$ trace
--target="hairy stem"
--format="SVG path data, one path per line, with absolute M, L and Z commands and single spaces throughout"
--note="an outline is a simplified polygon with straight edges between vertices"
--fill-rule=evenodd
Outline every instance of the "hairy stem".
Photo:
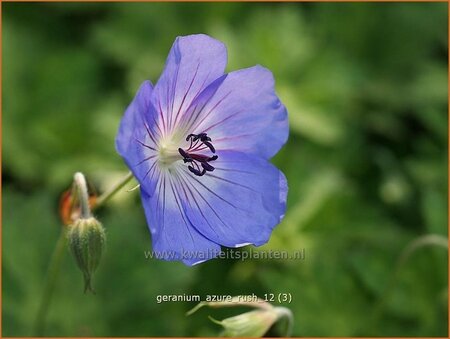
M 284 318 L 285 320 L 285 324 L 284 333 L 283 337 L 290 337 L 292 334 L 293 327 L 294 321 L 293 315 L 290 309 L 289 309 L 285 307 L 276 307 L 275 310 L 278 315 L 278 319 L 280 319 Z
M 34 325 L 34 336 L 44 336 L 46 316 L 50 305 L 53 293 L 59 273 L 61 264 L 65 253 L 66 243 L 66 238 L 65 229 L 63 228 L 57 242 L 51 258 L 48 270 L 45 284 Z
M 74 176 L 74 183 L 80 204 L 81 210 L 81 217 L 85 219 L 89 218 L 91 215 L 89 204 L 89 198 L 86 180 L 83 174 L 79 172 L 77 172 Z
M 95 204 L 92 208 L 93 210 L 97 209 L 101 207 L 108 201 L 118 192 L 133 178 L 133 175 L 130 171 L 126 176 L 109 190 L 100 196 Z
M 380 298 L 373 308 L 372 320 L 371 324 L 370 333 L 371 334 L 378 324 L 387 300 L 395 286 L 396 281 L 400 271 L 405 265 L 410 257 L 418 250 L 425 247 L 440 247 L 448 250 L 448 239 L 444 236 L 433 234 L 427 234 L 419 237 L 409 243 L 403 250 L 398 258 L 392 273 L 387 283 L 385 290 Z

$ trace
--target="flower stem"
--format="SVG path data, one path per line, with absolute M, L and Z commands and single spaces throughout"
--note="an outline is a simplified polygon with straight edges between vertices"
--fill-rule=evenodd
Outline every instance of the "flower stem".
M 59 273 L 60 268 L 65 252 L 66 242 L 66 238 L 65 229 L 63 228 L 60 235 L 50 261 L 45 284 L 34 325 L 34 336 L 43 336 L 45 329 L 45 323 L 46 317 L 50 304 L 54 289 Z
M 383 311 L 395 286 L 395 284 L 401 270 L 405 265 L 410 257 L 418 250 L 425 247 L 440 247 L 448 250 L 448 239 L 444 236 L 433 234 L 427 234 L 419 237 L 409 243 L 403 250 L 398 258 L 394 268 L 389 278 L 385 288 L 380 298 L 372 308 L 373 312 L 369 330 L 369 334 L 373 336 L 375 332 L 374 331 L 377 327 Z
M 133 178 L 133 175 L 130 171 L 124 178 L 115 185 L 108 191 L 103 194 L 98 198 L 96 202 L 92 208 L 93 210 L 99 208 L 112 198 L 115 194 L 119 191 Z
M 89 198 L 86 180 L 84 176 L 81 172 L 77 172 L 74 176 L 74 184 L 76 187 L 76 191 L 78 195 L 81 209 L 81 217 L 85 219 L 89 218 L 91 215 L 89 204 Z
M 286 322 L 285 331 L 283 337 L 290 337 L 292 334 L 293 327 L 294 321 L 293 315 L 290 309 L 289 309 L 285 307 L 275 307 L 275 310 L 278 315 L 278 319 L 284 318 Z

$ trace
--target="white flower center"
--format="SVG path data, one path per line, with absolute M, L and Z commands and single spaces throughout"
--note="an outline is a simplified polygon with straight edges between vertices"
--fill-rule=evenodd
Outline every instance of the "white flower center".
M 164 142 L 164 141 L 159 145 L 158 152 L 158 157 L 160 164 L 164 167 L 168 167 L 174 163 L 175 162 L 181 159 L 180 155 L 178 151 L 178 145 L 177 145 L 171 141 L 169 142 Z
M 187 143 L 184 139 L 183 134 L 179 131 L 175 131 L 172 133 L 163 135 L 159 140 L 158 149 L 158 159 L 160 163 L 161 167 L 167 168 L 177 161 L 182 160 L 182 159 L 178 151 L 178 147 L 183 147 Z

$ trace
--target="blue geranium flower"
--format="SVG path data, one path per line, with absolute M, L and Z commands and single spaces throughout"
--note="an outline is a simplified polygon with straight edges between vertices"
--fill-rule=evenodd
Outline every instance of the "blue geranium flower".
M 220 246 L 239 247 L 251 244 L 258 246 L 267 242 L 273 229 L 283 218 L 286 207 L 287 185 L 285 175 L 268 161 L 286 142 L 288 135 L 287 111 L 274 92 L 274 80 L 271 72 L 261 66 L 257 66 L 224 74 L 227 58 L 226 47 L 220 42 L 206 35 L 199 34 L 177 38 L 172 46 L 163 73 L 154 87 L 148 80 L 144 82 L 124 114 L 116 139 L 116 148 L 140 184 L 142 202 L 151 233 L 155 256 L 167 260 L 182 260 L 185 264 L 192 265 L 213 258 L 220 253 Z

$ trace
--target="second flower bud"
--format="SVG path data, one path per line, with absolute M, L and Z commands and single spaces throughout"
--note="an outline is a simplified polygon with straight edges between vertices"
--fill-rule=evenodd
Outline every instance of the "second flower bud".
M 83 273 L 85 286 L 84 290 L 94 292 L 92 285 L 92 276 L 98 267 L 105 247 L 106 237 L 104 229 L 100 222 L 96 219 L 92 217 L 87 218 L 82 218 L 78 219 L 71 225 L 69 227 L 68 233 L 69 247 L 75 259 L 78 266 Z

